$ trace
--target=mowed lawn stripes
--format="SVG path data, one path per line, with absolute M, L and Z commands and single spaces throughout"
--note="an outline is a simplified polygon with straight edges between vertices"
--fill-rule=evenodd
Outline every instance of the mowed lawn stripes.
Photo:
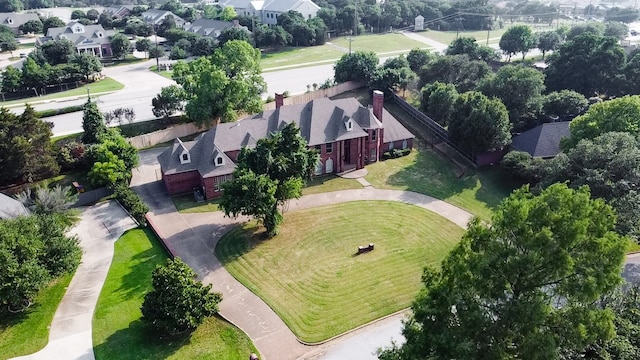
M 436 214 L 415 206 L 395 202 L 375 201 L 359 201 L 316 208 L 285 214 L 285 221 L 277 237 L 267 240 L 262 237 L 263 228 L 252 222 L 236 228 L 222 238 L 216 248 L 216 254 L 230 273 L 269 304 L 302 341 L 318 342 L 409 306 L 420 288 L 422 271 L 425 265 L 438 265 L 463 234 L 463 229 Z M 357 247 L 375 243 L 375 251 L 355 256 Z

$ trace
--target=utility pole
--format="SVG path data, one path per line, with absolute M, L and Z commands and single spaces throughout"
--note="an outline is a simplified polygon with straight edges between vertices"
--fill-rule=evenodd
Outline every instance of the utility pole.
M 357 6 L 357 0 L 354 3 L 354 36 L 357 36 L 358 24 Z
M 88 102 L 92 101 L 91 100 L 90 95 L 90 89 L 91 88 L 87 87 L 87 94 Z
M 158 39 L 157 28 L 154 35 L 155 39 L 155 47 L 156 51 L 155 51 L 157 67 L 157 72 L 160 73 L 159 60 L 158 42 Z
M 462 21 L 465 19 L 459 16 L 456 19 L 458 26 L 457 25 L 456 39 L 458 39 L 460 30 L 461 28 Z

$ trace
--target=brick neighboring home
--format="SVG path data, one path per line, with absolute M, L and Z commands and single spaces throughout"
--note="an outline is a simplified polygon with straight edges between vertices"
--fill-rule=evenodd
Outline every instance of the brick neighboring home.
M 62 39 L 66 39 L 70 41 L 74 44 L 77 53 L 91 53 L 100 58 L 113 56 L 109 37 L 113 35 L 113 31 L 107 31 L 100 25 L 84 25 L 76 21 L 72 21 L 66 27 L 57 27 L 48 29 L 46 36 L 35 39 L 37 47 L 49 41 Z
M 102 10 L 116 19 L 120 19 L 129 16 L 134 8 L 139 5 L 112 5 L 107 7 Z
M 511 147 L 516 150 L 527 152 L 533 157 L 546 158 L 550 158 L 554 157 L 560 153 L 560 143 L 561 139 L 570 136 L 569 125 L 570 121 L 561 122 L 545 123 L 513 137 Z
M 199 19 L 186 26 L 184 30 L 190 32 L 206 37 L 216 39 L 224 29 L 233 27 L 235 28 L 244 29 L 247 33 L 251 34 L 251 33 L 246 26 L 241 26 L 237 20 L 230 21 L 226 21 L 203 19 Z
M 0 13 L 0 24 L 6 26 L 12 30 L 15 34 L 19 34 L 23 33 L 19 30 L 19 27 L 29 21 L 33 20 L 40 21 L 40 19 L 36 13 Z
M 176 24 L 176 28 L 183 29 L 187 23 L 185 20 L 172 13 L 171 11 L 155 9 L 151 9 L 144 12 L 140 15 L 143 21 L 150 24 L 154 26 L 159 26 L 167 16 L 172 16 Z
M 277 24 L 277 19 L 280 14 L 293 10 L 302 14 L 305 19 L 309 19 L 315 17 L 320 7 L 311 0 L 249 0 L 220 0 L 219 5 L 223 7 L 232 6 L 238 15 L 257 16 L 263 24 L 272 25 Z
M 171 147 L 158 156 L 164 183 L 169 195 L 191 192 L 194 188 L 202 189 L 207 200 L 221 196 L 221 184 L 231 179 L 240 150 L 244 147 L 254 147 L 259 139 L 264 138 L 281 129 L 288 123 L 295 122 L 309 146 L 317 149 L 320 154 L 320 161 L 315 171 L 316 175 L 342 172 L 362 168 L 367 164 L 379 161 L 381 154 L 391 149 L 412 148 L 414 136 L 388 112 L 383 107 L 383 92 L 374 91 L 372 108 L 363 107 L 355 98 L 332 100 L 326 98 L 316 99 L 304 104 L 282 106 L 283 98 L 280 94 L 276 99 L 276 109 L 250 116 L 236 122 L 219 124 L 193 141 L 186 142 L 176 139 Z

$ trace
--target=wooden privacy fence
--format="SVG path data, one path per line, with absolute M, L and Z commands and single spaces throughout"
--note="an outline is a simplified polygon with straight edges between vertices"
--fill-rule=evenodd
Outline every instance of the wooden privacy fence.
M 179 137 L 189 136 L 198 132 L 206 130 L 206 127 L 199 127 L 192 123 L 183 124 L 177 125 L 150 133 L 132 137 L 127 139 L 135 148 L 140 149 L 156 145 L 160 143 L 171 141 Z
M 350 82 L 341 83 L 330 88 L 326 89 L 322 89 L 284 98 L 284 102 L 283 105 L 303 104 L 315 99 L 321 98 L 330 97 L 349 91 L 359 88 L 365 85 L 364 83 L 360 82 L 348 81 Z M 276 102 L 265 103 L 263 107 L 263 111 L 276 109 Z
M 420 122 L 432 135 L 441 140 L 463 157 L 475 165 L 478 165 L 475 156 L 468 152 L 462 150 L 449 140 L 447 130 L 435 121 L 408 103 L 401 97 L 393 93 L 393 101 L 412 117 Z

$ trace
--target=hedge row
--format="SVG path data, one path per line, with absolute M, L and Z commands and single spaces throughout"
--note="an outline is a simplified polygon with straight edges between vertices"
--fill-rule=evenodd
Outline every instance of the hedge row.
M 116 186 L 114 190 L 114 194 L 116 198 L 120 203 L 136 220 L 142 226 L 147 226 L 145 215 L 149 210 L 149 208 L 135 192 L 125 185 L 121 184 Z
M 384 160 L 392 158 L 396 158 L 408 155 L 411 151 L 410 147 L 405 149 L 394 149 L 390 151 L 386 152 L 383 153 L 383 158 Z
M 83 105 L 73 105 L 75 106 L 71 106 L 57 109 L 51 109 L 39 111 L 38 112 L 39 117 L 42 118 L 50 117 L 74 112 L 78 112 L 83 110 Z

